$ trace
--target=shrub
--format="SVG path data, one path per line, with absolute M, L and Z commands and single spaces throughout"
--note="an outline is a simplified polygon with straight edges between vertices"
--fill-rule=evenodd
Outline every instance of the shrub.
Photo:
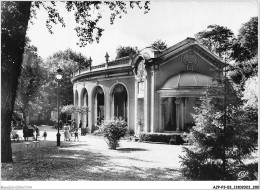
M 139 136 L 140 141 L 144 141 L 159 142 L 174 144 L 183 144 L 184 141 L 183 140 L 181 136 L 182 135 L 176 135 L 178 134 L 172 135 L 174 134 L 154 133 L 140 133 Z M 175 139 L 175 143 L 171 143 L 172 141 L 170 140 Z
M 117 148 L 119 144 L 118 143 L 120 139 L 121 138 L 125 136 L 127 132 L 127 125 L 125 121 L 120 119 L 115 118 L 114 120 L 105 122 L 103 124 L 102 130 L 105 138 L 107 139 L 107 143 L 110 149 L 115 149 Z

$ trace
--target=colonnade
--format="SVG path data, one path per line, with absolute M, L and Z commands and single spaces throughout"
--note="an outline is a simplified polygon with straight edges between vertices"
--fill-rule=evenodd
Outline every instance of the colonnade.
M 128 119 L 129 111 L 128 100 L 129 102 L 128 93 L 126 86 L 120 83 L 119 83 L 111 87 L 110 93 L 105 92 L 101 85 L 98 85 L 91 89 L 84 88 L 80 89 L 76 89 L 74 92 L 74 105 L 80 107 L 84 106 L 89 108 L 89 111 L 86 113 L 77 113 L 79 112 L 74 113 L 74 118 L 76 122 L 78 126 L 81 119 L 82 123 L 82 128 L 87 128 L 88 132 L 93 132 L 95 126 L 100 125 L 102 120 L 110 120 L 115 117 L 121 117 L 127 121 Z

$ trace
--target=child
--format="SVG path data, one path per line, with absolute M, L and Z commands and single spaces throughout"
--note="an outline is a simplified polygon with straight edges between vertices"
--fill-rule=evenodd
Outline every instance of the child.
M 74 141 L 76 141 L 76 137 L 77 138 L 79 142 L 78 133 L 78 128 L 76 128 L 74 133 L 75 137 Z
M 47 134 L 46 129 L 44 129 L 44 133 L 43 134 L 44 140 L 46 140 Z

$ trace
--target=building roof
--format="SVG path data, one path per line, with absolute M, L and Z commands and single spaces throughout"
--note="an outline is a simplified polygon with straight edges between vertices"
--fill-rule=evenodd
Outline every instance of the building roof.
M 183 73 L 179 73 L 179 74 L 172 77 L 167 80 L 161 89 L 172 89 L 190 87 L 206 87 L 212 84 L 212 78 L 208 76 L 199 73 L 193 72 L 187 72 Z

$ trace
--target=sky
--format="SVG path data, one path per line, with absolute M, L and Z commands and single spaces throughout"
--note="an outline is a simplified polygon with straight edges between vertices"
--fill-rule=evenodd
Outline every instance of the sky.
M 93 65 L 101 64 L 105 62 L 105 55 L 107 51 L 112 61 L 116 56 L 116 49 L 120 46 L 136 46 L 140 50 L 151 45 L 155 40 L 159 39 L 165 41 L 169 47 L 189 37 L 194 37 L 195 34 L 206 29 L 208 25 L 216 24 L 230 28 L 236 36 L 243 23 L 248 22 L 251 17 L 258 16 L 258 6 L 257 1 L 202 1 L 151 1 L 150 10 L 146 15 L 144 11 L 137 8 L 132 10 L 128 10 L 128 13 L 123 15 L 121 19 L 116 19 L 113 25 L 110 25 L 106 11 L 100 24 L 105 29 L 99 43 L 90 44 L 83 48 L 76 45 L 78 38 L 74 29 L 75 25 L 74 15 L 65 11 L 61 4 L 58 8 L 65 21 L 66 28 L 61 27 L 61 25 L 54 25 L 53 30 L 54 34 L 50 34 L 45 26 L 45 22 L 47 18 L 47 13 L 43 10 L 37 11 L 37 18 L 32 20 L 34 24 L 29 23 L 29 27 L 26 35 L 31 39 L 31 43 L 38 48 L 38 53 L 44 60 L 55 52 L 69 48 L 77 52 L 80 52 L 87 57 L 91 56 Z

